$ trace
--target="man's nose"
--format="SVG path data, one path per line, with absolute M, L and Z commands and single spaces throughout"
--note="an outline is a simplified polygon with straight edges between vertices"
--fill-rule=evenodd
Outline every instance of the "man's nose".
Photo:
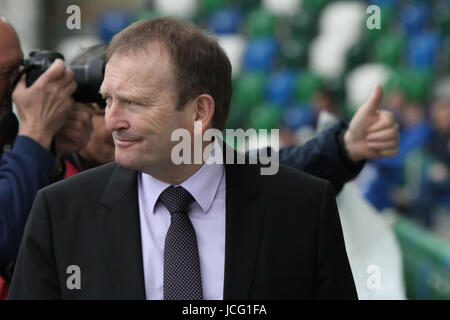
M 108 130 L 113 131 L 121 129 L 128 129 L 130 126 L 126 112 L 123 107 L 121 103 L 115 101 L 111 103 L 111 105 L 106 107 L 105 112 L 105 123 Z

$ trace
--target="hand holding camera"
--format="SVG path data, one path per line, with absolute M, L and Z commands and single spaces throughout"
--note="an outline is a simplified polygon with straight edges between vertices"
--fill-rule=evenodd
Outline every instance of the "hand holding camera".
M 28 89 L 26 85 L 25 75 L 21 78 L 13 92 L 13 99 L 16 105 L 21 122 L 19 135 L 25 135 L 35 140 L 48 150 L 50 149 L 51 142 L 54 136 L 62 127 L 71 110 L 74 101 L 72 95 L 76 89 L 73 71 L 65 69 L 64 63 L 61 59 L 57 59 L 52 64 Z
M 55 154 L 60 155 L 82 149 L 89 139 L 92 128 L 92 111 L 85 107 L 76 106 L 74 100 L 78 102 L 95 102 L 102 107 L 105 103 L 98 92 L 103 79 L 104 69 L 104 61 L 94 60 L 88 64 L 80 66 L 70 66 L 66 70 L 63 61 L 64 57 L 59 53 L 47 51 L 34 51 L 25 61 L 24 69 L 22 73 L 27 72 L 21 79 L 13 93 L 13 99 L 16 104 L 21 122 L 21 128 L 18 135 L 27 135 L 41 144 L 44 148 L 49 149 L 53 138 L 55 143 Z

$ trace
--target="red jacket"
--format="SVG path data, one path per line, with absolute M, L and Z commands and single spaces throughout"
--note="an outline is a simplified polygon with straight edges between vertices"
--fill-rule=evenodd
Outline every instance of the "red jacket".
M 6 300 L 8 295 L 9 289 L 9 287 L 2 277 L 0 275 L 0 300 Z
M 64 160 L 65 166 L 66 166 L 66 170 L 65 173 L 64 178 L 67 178 L 80 172 L 82 171 L 69 161 L 68 160 Z

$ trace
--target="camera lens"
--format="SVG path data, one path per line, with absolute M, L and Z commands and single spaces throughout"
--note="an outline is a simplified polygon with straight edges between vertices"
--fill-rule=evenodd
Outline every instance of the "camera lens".
M 77 88 L 73 96 L 76 101 L 86 103 L 90 102 L 97 103 L 102 109 L 107 105 L 99 92 L 100 87 L 104 77 L 105 61 L 100 59 L 92 59 L 89 63 L 82 65 L 75 65 L 67 67 L 74 72 L 74 79 L 77 84 Z M 24 60 L 24 66 L 27 71 L 26 74 L 26 82 L 28 87 L 32 85 L 50 66 L 57 58 L 64 60 L 63 55 L 59 53 L 50 51 L 38 50 L 32 52 L 28 58 Z
M 83 102 L 93 102 L 99 104 L 99 106 L 103 108 L 105 105 L 104 100 L 99 93 L 99 91 L 104 75 L 105 63 L 103 60 L 93 59 L 87 64 L 79 66 L 68 66 L 74 73 L 74 78 L 77 85 L 77 89 L 73 96 L 76 101 Z

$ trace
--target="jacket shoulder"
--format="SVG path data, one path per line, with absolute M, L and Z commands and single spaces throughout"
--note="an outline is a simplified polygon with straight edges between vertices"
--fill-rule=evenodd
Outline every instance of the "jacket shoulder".
M 286 189 L 303 190 L 306 192 L 323 192 L 324 189 L 330 182 L 324 179 L 316 177 L 301 170 L 280 164 L 279 169 L 277 173 L 273 175 L 261 175 L 260 181 L 262 185 L 275 191 L 280 190 Z
M 282 165 L 280 165 L 278 173 L 274 175 L 260 176 L 259 183 L 267 209 L 276 217 L 280 217 L 280 212 L 283 212 L 283 217 L 291 217 L 287 220 L 293 223 L 299 219 L 308 225 L 316 225 L 319 214 L 326 203 L 328 195 L 335 195 L 330 182 L 324 179 L 318 178 L 300 170 Z
M 79 193 L 91 192 L 94 190 L 102 190 L 108 181 L 111 176 L 118 166 L 115 162 L 112 162 L 107 164 L 81 172 L 68 178 L 62 180 L 52 184 L 41 190 L 47 194 L 66 194 L 66 193 L 75 195 Z

